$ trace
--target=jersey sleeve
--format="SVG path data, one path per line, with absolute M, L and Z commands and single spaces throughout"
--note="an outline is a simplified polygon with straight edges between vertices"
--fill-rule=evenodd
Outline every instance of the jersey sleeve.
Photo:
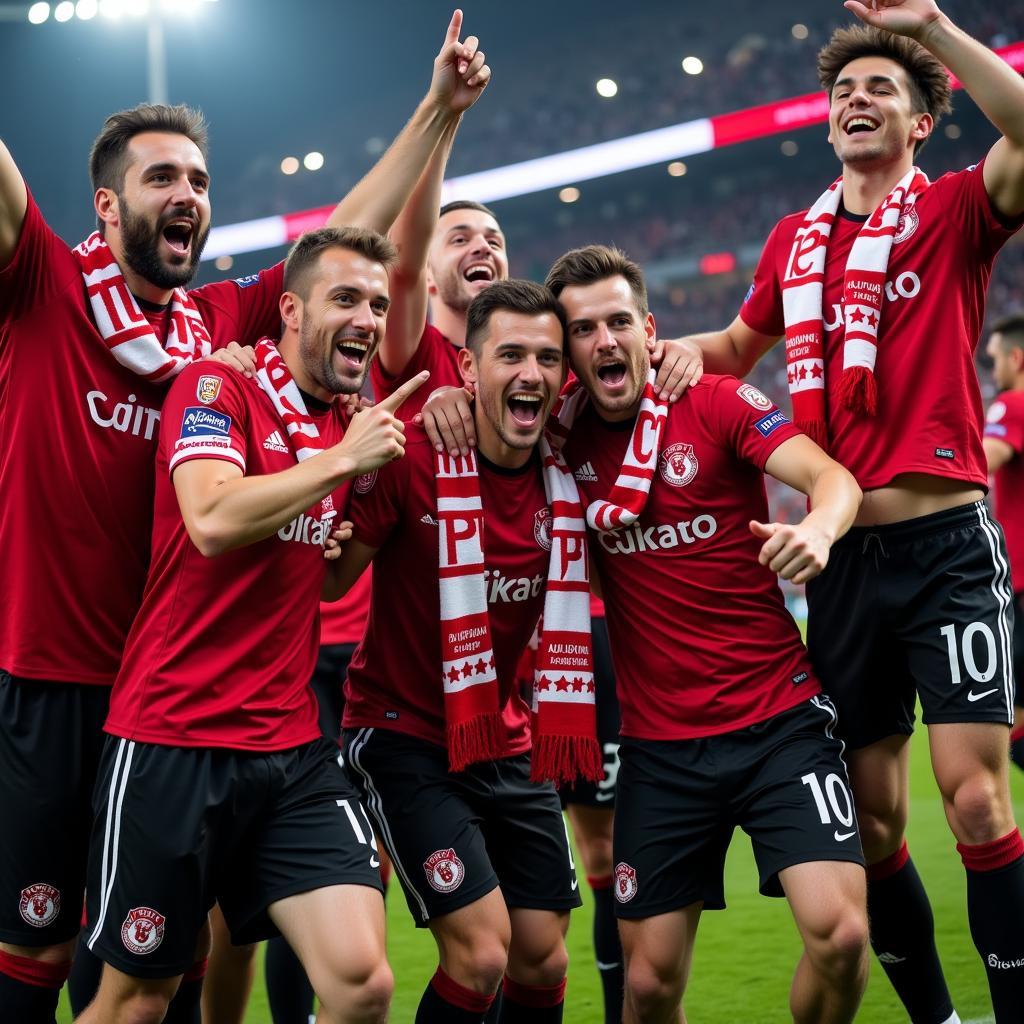
M 780 221 L 773 229 L 765 243 L 754 276 L 740 310 L 740 315 L 745 324 L 758 333 L 780 338 L 785 332 L 781 286 L 778 247 L 781 243 L 780 238 L 785 221 Z
M 161 414 L 160 445 L 171 475 L 179 465 L 194 459 L 216 459 L 234 463 L 245 473 L 246 465 L 248 408 L 244 392 L 244 379 L 234 371 L 216 364 L 203 363 L 193 365 L 183 370 L 169 390 Z
M 984 436 L 994 438 L 1004 442 L 1012 448 L 1015 455 L 1020 456 L 1024 451 L 1024 393 L 1010 393 L 996 399 L 989 408 L 986 419 Z
M 994 207 L 985 188 L 983 172 L 984 160 L 961 171 L 944 175 L 931 186 L 940 192 L 941 207 L 958 226 L 970 249 L 984 255 L 991 256 L 998 252 L 1005 243 L 1024 223 L 1024 215 L 1011 219 L 1004 218 Z
M 371 548 L 380 549 L 400 520 L 407 496 L 409 473 L 410 446 L 406 446 L 406 455 L 372 472 L 356 478 L 352 485 L 346 517 L 353 525 L 353 538 Z
M 204 285 L 189 292 L 190 296 L 197 304 L 211 333 L 214 349 L 221 348 L 234 341 L 241 345 L 253 345 L 264 336 L 278 336 L 280 325 L 279 301 L 283 288 L 284 263 L 282 262 L 248 277 Z
M 751 463 L 762 471 L 771 454 L 785 441 L 801 433 L 773 401 L 752 385 L 724 375 L 711 384 L 708 399 L 710 406 L 708 419 L 723 446 L 733 451 L 739 458 Z
M 69 248 L 46 223 L 30 191 L 28 191 L 26 212 L 20 235 L 11 260 L 0 273 L 0 324 L 9 324 L 49 300 L 81 273 L 77 263 Z

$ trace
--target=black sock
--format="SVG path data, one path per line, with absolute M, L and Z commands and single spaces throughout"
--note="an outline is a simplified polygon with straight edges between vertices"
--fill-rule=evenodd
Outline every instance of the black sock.
M 60 989 L 67 976 L 68 964 L 53 964 L 12 955 L 0 951 L 0 1024 L 54 1024 Z
M 868 909 L 872 947 L 913 1024 L 943 1024 L 953 1012 L 953 1004 L 944 978 L 935 943 L 932 911 L 920 878 L 904 844 L 898 852 L 885 860 L 868 868 Z
M 428 985 L 419 1004 L 414 1024 L 483 1024 L 494 998 L 480 994 L 466 988 L 453 980 L 439 967 Z
M 307 1024 L 313 1011 L 314 992 L 300 961 L 285 939 L 280 936 L 267 941 L 265 959 L 265 980 L 269 1006 L 273 1024 Z
M 73 1017 L 80 1015 L 96 995 L 98 989 L 103 966 L 103 961 L 86 946 L 84 940 L 80 939 L 75 953 L 67 983 L 69 1000 Z
M 597 967 L 602 985 L 605 1010 L 605 1024 L 621 1024 L 623 1014 L 624 994 L 624 975 L 622 950 L 614 910 L 612 880 L 610 876 L 606 879 L 589 879 L 595 902 L 593 925 L 593 942 Z
M 503 1000 L 503 995 L 500 986 L 496 993 L 493 1001 L 484 1019 L 484 1024 L 497 1024 L 499 1023 Z
M 997 1024 L 1019 1021 L 1024 1001 L 1024 843 L 1018 830 L 990 843 L 957 846 L 966 867 L 967 881 L 968 915 L 972 938 L 985 966 Z
M 560 1024 L 563 1018 L 565 985 L 565 980 L 554 986 L 538 987 L 521 985 L 506 975 L 503 984 L 503 1001 L 501 1014 L 499 1018 L 500 1024 Z
M 169 1005 L 163 1024 L 201 1024 L 201 997 L 203 982 L 203 977 L 195 979 L 182 981 L 175 995 Z

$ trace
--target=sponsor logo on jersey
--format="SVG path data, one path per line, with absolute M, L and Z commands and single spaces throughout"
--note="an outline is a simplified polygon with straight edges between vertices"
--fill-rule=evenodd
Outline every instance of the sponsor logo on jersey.
M 746 304 L 751 298 L 755 294 L 756 282 L 751 282 L 751 283 L 745 295 L 743 300 L 743 304 Z
M 279 430 L 275 430 L 263 441 L 263 449 L 281 453 L 288 454 L 290 450 L 283 438 Z
M 32 927 L 42 928 L 53 922 L 59 914 L 61 901 L 59 889 L 45 883 L 37 883 L 22 889 L 20 896 L 19 909 L 22 919 Z
M 781 426 L 789 422 L 785 414 L 778 410 L 756 422 L 754 426 L 760 432 L 763 437 L 767 438 L 776 430 Z
M 921 291 L 922 285 L 921 278 L 914 271 L 904 271 L 894 279 L 886 282 L 884 289 L 885 298 L 890 302 L 894 302 L 900 299 L 911 299 L 917 296 Z M 830 310 L 823 310 L 823 326 L 826 333 L 830 333 L 843 327 L 845 318 L 844 307 L 842 303 L 833 303 Z
M 465 869 L 462 862 L 455 853 L 454 849 L 437 850 L 424 862 L 423 867 L 429 884 L 437 891 L 443 893 L 452 892 L 460 886 L 465 876 Z
M 737 390 L 737 395 L 755 409 L 762 412 L 767 411 L 773 408 L 774 403 L 758 389 L 748 384 L 741 384 Z
M 579 482 L 595 483 L 599 480 L 589 459 L 576 469 L 574 473 L 575 480 Z
M 942 447 L 937 447 L 934 452 L 935 457 L 950 460 L 954 460 L 956 457 L 954 449 Z
M 618 902 L 627 903 L 636 895 L 638 888 L 636 870 L 625 862 L 620 862 L 615 866 L 614 877 L 614 894 Z
M 533 577 L 506 578 L 498 569 L 485 569 L 484 576 L 487 602 L 490 604 L 526 601 L 541 594 L 545 584 L 545 576 L 538 574 Z
M 997 423 L 1004 418 L 1007 411 L 1006 405 L 1001 401 L 995 401 L 989 408 L 986 418 L 986 422 L 990 424 Z
M 1024 957 L 1006 960 L 1002 960 L 995 954 L 989 954 L 986 958 L 986 964 L 991 968 L 999 970 L 1017 969 L 1024 967 Z
M 149 907 L 138 907 L 130 910 L 121 928 L 122 943 L 130 951 L 139 955 L 146 955 L 155 951 L 161 945 L 164 935 L 166 917 Z
M 185 438 L 200 436 L 218 436 L 225 437 L 229 436 L 232 423 L 231 417 L 207 408 L 189 407 L 184 411 L 180 437 Z
M 993 423 L 989 423 L 985 425 L 984 434 L 985 436 L 1004 437 L 1008 434 L 1008 429 L 1005 424 Z
M 685 486 L 693 480 L 697 473 L 699 466 L 692 444 L 678 443 L 664 449 L 659 458 L 659 470 L 664 481 L 672 486 L 681 487 Z
M 536 511 L 534 519 L 534 537 L 538 545 L 545 551 L 550 551 L 552 547 L 552 518 L 550 509 L 546 507 Z
M 111 409 L 107 404 L 110 400 L 107 395 L 97 389 L 87 393 L 86 402 L 90 417 L 100 427 L 113 429 L 120 432 L 142 437 L 146 440 L 153 440 L 160 420 L 160 410 L 138 405 L 136 394 L 128 394 L 127 401 L 114 404 Z
M 600 545 L 611 554 L 634 554 L 654 550 L 664 550 L 710 538 L 717 532 L 718 524 L 712 515 L 702 514 L 689 521 L 682 521 L 672 524 L 643 526 L 637 523 L 632 526 L 597 535 Z
M 235 284 L 242 288 L 247 288 L 257 283 L 259 279 L 259 273 L 249 275 L 235 279 Z
M 329 538 L 336 511 L 325 512 L 319 519 L 305 513 L 302 513 L 285 526 L 277 531 L 277 535 L 282 541 L 306 544 L 323 548 Z
M 198 379 L 196 391 L 196 396 L 199 401 L 204 404 L 210 404 L 215 401 L 219 394 L 222 382 L 222 378 L 210 375 L 204 375 Z
M 901 216 L 897 224 L 896 233 L 893 239 L 893 244 L 899 244 L 907 240 L 915 234 L 919 225 L 919 216 L 911 202 L 916 198 L 913 194 L 907 198 L 911 204 Z
M 373 488 L 379 471 L 375 469 L 370 472 L 363 474 L 357 477 L 353 485 L 355 492 L 359 494 L 366 494 Z

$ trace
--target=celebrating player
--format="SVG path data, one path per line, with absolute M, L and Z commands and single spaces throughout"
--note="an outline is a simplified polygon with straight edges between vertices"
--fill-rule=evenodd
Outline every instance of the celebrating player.
M 559 306 L 547 290 L 528 281 L 494 283 L 470 304 L 460 367 L 478 393 L 474 408 L 479 450 L 465 459 L 436 452 L 422 430 L 411 431 L 404 461 L 356 482 L 350 510 L 355 532 L 340 561 L 351 579 L 374 558 L 374 587 L 368 631 L 350 666 L 344 722 L 346 755 L 393 862 L 417 925 L 431 927 L 441 962 L 419 1005 L 417 1024 L 482 1021 L 504 976 L 500 1022 L 561 1021 L 567 959 L 564 941 L 570 908 L 580 905 L 577 883 L 557 796 L 552 786 L 531 782 L 531 756 L 535 775 L 570 774 L 560 752 L 577 749 L 592 778 L 599 773 L 588 646 L 588 588 L 581 521 L 570 514 L 572 479 L 551 457 L 542 469 L 537 447 L 545 421 L 564 378 L 564 323 Z M 543 608 L 551 626 L 542 639 L 541 667 L 562 680 L 559 694 L 539 701 L 535 729 L 515 684 L 515 666 Z
M 748 298 L 728 329 L 694 337 L 708 371 L 742 375 L 784 334 L 795 419 L 853 473 L 866 494 L 855 528 L 837 548 L 828 570 L 809 589 L 808 643 L 815 668 L 839 707 L 869 872 L 869 905 L 874 950 L 915 1024 L 958 1021 L 937 958 L 931 909 L 904 840 L 908 806 L 908 738 L 913 729 L 915 697 L 921 701 L 935 775 L 966 872 L 971 933 L 985 966 L 998 1022 L 1017 1020 L 1023 1000 L 1024 912 L 1024 844 L 1014 821 L 1008 784 L 1006 731 L 1014 719 L 1010 642 L 1011 593 L 1002 534 L 982 501 L 987 479 L 982 440 L 982 402 L 972 359 L 984 318 L 985 293 L 995 254 L 1022 222 L 1024 200 L 1024 82 L 991 51 L 965 34 L 930 0 L 846 1 L 864 24 L 838 30 L 818 56 L 819 77 L 830 98 L 829 138 L 842 165 L 842 175 L 809 209 L 781 219 L 767 240 Z M 950 104 L 949 68 L 1001 134 L 981 164 L 930 182 L 914 165 L 914 157 Z
M 1004 531 L 1014 593 L 1013 663 L 1015 680 L 1024 680 L 1024 467 L 1024 344 L 1024 315 L 1017 314 L 1004 318 L 993 326 L 986 349 L 993 362 L 993 377 L 1000 394 L 989 407 L 984 430 L 983 443 L 989 474 L 995 478 L 995 514 Z M 1011 758 L 1024 770 L 1024 718 L 1020 717 L 1019 697 L 1016 710 L 1017 722 L 1011 734 Z

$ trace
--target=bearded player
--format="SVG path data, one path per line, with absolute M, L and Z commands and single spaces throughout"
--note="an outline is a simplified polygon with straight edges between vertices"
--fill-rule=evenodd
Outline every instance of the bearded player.
M 830 98 L 829 138 L 842 165 L 842 175 L 809 209 L 782 219 L 767 240 L 748 298 L 728 329 L 692 338 L 709 371 L 743 375 L 784 334 L 795 419 L 853 473 L 866 495 L 855 529 L 836 549 L 828 570 L 808 588 L 808 644 L 816 669 L 839 708 L 867 861 L 873 948 L 915 1024 L 958 1021 L 938 960 L 930 905 L 907 848 L 909 738 L 920 698 L 935 775 L 966 872 L 968 912 L 973 940 L 984 963 L 997 1021 L 1018 1020 L 1024 995 L 1024 845 L 1014 820 L 1007 773 L 1007 732 L 1013 721 L 1011 590 L 1003 535 L 982 501 L 988 478 L 982 442 L 983 407 L 973 361 L 993 259 L 1024 216 L 1024 81 L 992 52 L 965 34 L 930 0 L 847 1 L 846 6 L 865 24 L 838 30 L 818 58 L 819 77 Z M 950 105 L 949 68 L 1001 135 L 980 164 L 931 182 L 914 166 L 915 155 Z

